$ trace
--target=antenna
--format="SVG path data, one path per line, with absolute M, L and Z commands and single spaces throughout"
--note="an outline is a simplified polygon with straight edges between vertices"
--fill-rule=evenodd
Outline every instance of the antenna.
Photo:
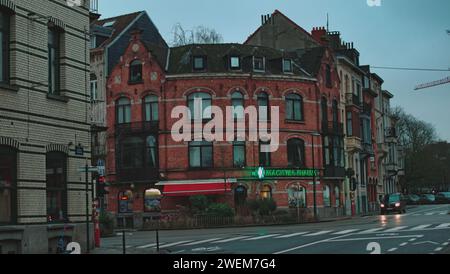
M 329 15 L 327 12 L 327 32 L 329 32 Z

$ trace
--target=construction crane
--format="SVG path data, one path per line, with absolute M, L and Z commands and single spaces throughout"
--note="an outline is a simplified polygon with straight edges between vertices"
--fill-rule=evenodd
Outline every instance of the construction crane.
M 450 83 L 450 77 L 446 77 L 446 78 L 439 80 L 431 82 L 418 85 L 415 88 L 416 91 L 419 90 L 425 89 Z M 450 30 L 446 30 L 446 32 L 449 36 L 450 34 Z

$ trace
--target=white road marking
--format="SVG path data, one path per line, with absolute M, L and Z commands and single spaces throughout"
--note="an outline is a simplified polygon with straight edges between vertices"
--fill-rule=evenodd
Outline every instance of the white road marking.
M 445 223 L 443 224 L 442 224 L 436 227 L 435 229 L 445 229 L 450 227 L 450 223 Z
M 449 244 L 449 242 L 446 242 L 441 245 L 445 246 L 448 246 Z
M 379 231 L 385 229 L 383 228 L 373 228 L 375 229 L 370 229 L 363 231 L 357 234 L 371 234 Z
M 184 244 L 192 241 L 179 241 L 181 242 L 172 243 L 160 246 L 160 248 L 164 248 L 171 247 L 178 245 Z
M 322 243 L 329 242 L 345 237 L 347 237 L 347 235 L 342 235 L 344 236 L 340 236 L 327 239 L 321 240 L 303 245 L 288 249 L 273 253 L 275 255 L 283 254 L 286 253 L 290 252 L 307 247 Z
M 433 251 L 438 252 L 444 249 L 443 248 L 443 247 L 439 247 L 437 248 Z
M 431 213 L 426 213 L 425 216 L 430 216 L 435 214 L 435 212 L 429 212 Z
M 408 235 L 404 236 L 397 236 L 379 237 L 374 237 L 358 238 L 342 239 L 332 240 L 327 241 L 329 242 L 334 242 L 359 241 L 376 240 L 395 239 L 412 238 L 423 237 L 423 235 Z
M 406 226 L 401 226 L 393 228 L 383 231 L 386 233 L 399 231 L 404 229 L 408 227 Z
M 137 248 L 135 249 L 144 249 L 154 247 L 155 247 L 158 245 L 155 243 L 151 244 L 135 247 Z M 160 243 L 160 245 L 166 244 L 164 243 Z
M 281 234 L 270 234 L 268 235 L 260 236 L 247 239 L 244 239 L 244 241 L 251 241 L 264 239 L 278 236 Z
M 327 234 L 333 231 L 321 231 L 314 233 L 305 235 L 303 236 L 308 237 L 317 236 Z
M 343 235 L 358 231 L 358 229 L 348 229 L 350 230 L 346 230 L 334 233 L 333 235 Z
M 409 242 L 405 242 L 401 244 L 400 243 L 400 247 L 406 246 L 408 243 Z
M 449 213 L 447 212 L 443 212 L 439 213 L 439 215 L 447 215 Z
M 180 245 L 182 246 L 190 246 L 202 244 L 211 242 L 216 241 L 221 239 L 223 238 L 212 238 L 214 239 L 210 239 L 198 241 L 185 244 Z
M 236 237 L 222 240 L 213 242 L 214 243 L 226 243 L 234 241 L 240 240 L 251 237 L 249 236 L 238 236 L 240 237 Z
M 393 252 L 397 250 L 399 248 L 392 248 L 387 251 L 389 252 Z
M 424 225 L 420 225 L 413 228 L 410 230 L 422 230 L 426 228 L 427 228 L 433 224 L 426 224 Z
M 274 237 L 277 239 L 282 239 L 289 238 L 302 235 L 309 233 L 310 232 L 298 232 L 300 233 L 296 233 L 285 235 L 281 235 L 283 236 Z
M 410 239 L 409 242 L 413 242 L 417 240 L 416 238 L 412 238 L 414 239 Z

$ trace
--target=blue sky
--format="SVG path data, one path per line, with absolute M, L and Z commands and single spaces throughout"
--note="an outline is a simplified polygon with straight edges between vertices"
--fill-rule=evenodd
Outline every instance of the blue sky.
M 261 23 L 260 15 L 272 13 L 277 8 L 308 31 L 317 26 L 324 26 L 326 22 L 326 13 L 330 15 L 330 31 L 340 31 L 344 40 L 348 42 L 354 42 L 361 55 L 361 64 L 370 64 L 374 66 L 433 68 L 450 69 L 450 36 L 445 33 L 450 27 L 450 0 L 381 0 L 381 7 L 369 7 L 366 0 L 188 0 L 99 0 L 99 11 L 104 17 L 108 17 L 141 10 L 146 10 L 169 44 L 172 39 L 172 28 L 178 22 L 186 29 L 201 25 L 213 28 L 223 35 L 225 42 L 243 42 Z M 395 96 L 392 105 L 400 105 L 408 112 L 434 125 L 440 138 L 450 141 L 450 84 L 432 88 L 417 92 L 413 90 L 416 84 L 433 81 L 450 76 L 450 72 L 426 72 L 386 70 L 373 70 L 385 79 L 384 89 L 391 91 Z

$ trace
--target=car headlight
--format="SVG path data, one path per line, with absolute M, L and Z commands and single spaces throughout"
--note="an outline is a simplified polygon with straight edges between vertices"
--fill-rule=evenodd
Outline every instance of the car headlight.
M 384 208 L 386 206 L 383 204 L 381 204 L 381 208 Z
M 396 203 L 395 205 L 396 207 L 400 207 L 402 205 L 400 203 Z

